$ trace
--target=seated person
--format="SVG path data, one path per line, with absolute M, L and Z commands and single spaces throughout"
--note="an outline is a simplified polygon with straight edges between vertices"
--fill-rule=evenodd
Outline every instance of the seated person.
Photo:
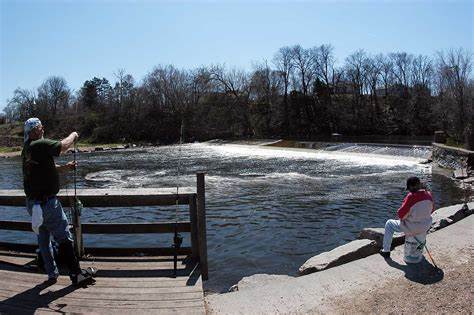
M 395 220 L 391 219 L 386 222 L 383 243 L 383 247 L 380 253 L 385 259 L 390 257 L 391 244 L 394 232 L 402 232 L 407 236 L 411 236 L 427 232 L 431 225 L 432 221 L 431 215 L 434 210 L 434 203 L 431 193 L 422 187 L 419 177 L 411 177 L 407 179 L 407 186 L 406 188 L 409 192 L 405 198 L 401 207 L 398 209 L 397 214 L 400 220 Z

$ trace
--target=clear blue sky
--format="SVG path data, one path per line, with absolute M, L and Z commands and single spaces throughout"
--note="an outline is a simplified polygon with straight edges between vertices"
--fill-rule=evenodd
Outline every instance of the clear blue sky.
M 360 48 L 372 53 L 402 51 L 418 54 L 432 55 L 438 50 L 463 47 L 474 51 L 473 36 L 474 1 L 288 1 L 172 1 L 58 1 L 0 0 L 1 19 L 0 110 L 4 108 L 7 99 L 11 97 L 15 88 L 36 89 L 48 76 L 57 75 L 64 77 L 72 89 L 77 91 L 85 80 L 98 76 L 114 81 L 113 72 L 122 67 L 139 82 L 157 64 L 173 64 L 180 68 L 193 68 L 198 66 L 218 63 L 250 69 L 253 62 L 266 58 L 270 60 L 279 47 L 300 43 L 304 48 L 330 42 L 334 47 L 337 58 L 341 63 L 347 55 Z

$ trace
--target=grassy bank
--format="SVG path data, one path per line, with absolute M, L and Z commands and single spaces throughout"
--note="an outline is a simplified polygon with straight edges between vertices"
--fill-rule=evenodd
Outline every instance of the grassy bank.
M 19 152 L 22 150 L 22 147 L 14 146 L 15 147 L 0 146 L 0 153 L 4 153 Z

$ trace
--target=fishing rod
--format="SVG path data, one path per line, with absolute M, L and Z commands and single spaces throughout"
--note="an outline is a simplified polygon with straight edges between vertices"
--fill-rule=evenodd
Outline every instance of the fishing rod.
M 427 252 L 429 257 L 433 264 L 436 269 L 440 269 L 439 268 L 436 264 L 426 244 L 426 240 L 423 242 L 422 242 L 415 237 L 414 238 L 418 243 L 419 244 L 417 248 L 417 249 L 421 251 L 423 248 L 423 247 L 425 248 Z
M 80 256 L 82 251 L 81 246 L 82 248 L 82 239 L 78 240 L 78 234 L 82 238 L 82 233 L 77 233 L 77 230 L 81 228 L 79 222 L 79 217 L 81 214 L 83 206 L 81 202 L 77 196 L 77 155 L 76 157 L 77 151 L 77 145 L 76 140 L 74 140 L 73 151 L 73 161 L 74 165 L 73 174 L 74 190 L 73 217 L 73 226 L 75 231 L 74 236 L 75 245 L 76 249 L 76 253 Z
M 180 130 L 179 151 L 178 155 L 177 174 L 176 197 L 176 208 L 174 228 L 173 246 L 174 250 L 174 266 L 173 277 L 176 278 L 177 276 L 177 260 L 178 252 L 181 246 L 183 240 L 182 236 L 178 232 L 178 222 L 179 200 L 179 186 L 180 174 L 181 152 L 181 148 L 183 140 L 183 119 L 181 122 Z

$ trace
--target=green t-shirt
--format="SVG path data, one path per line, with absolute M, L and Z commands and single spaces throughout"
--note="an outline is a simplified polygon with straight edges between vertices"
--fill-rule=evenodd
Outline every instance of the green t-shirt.
M 41 139 L 33 141 L 29 141 L 24 145 L 22 153 L 23 166 L 24 188 L 25 193 L 28 198 L 36 200 L 42 200 L 50 196 L 58 194 L 59 188 L 59 178 L 54 159 L 53 157 L 59 156 L 61 152 L 61 142 L 49 139 Z

